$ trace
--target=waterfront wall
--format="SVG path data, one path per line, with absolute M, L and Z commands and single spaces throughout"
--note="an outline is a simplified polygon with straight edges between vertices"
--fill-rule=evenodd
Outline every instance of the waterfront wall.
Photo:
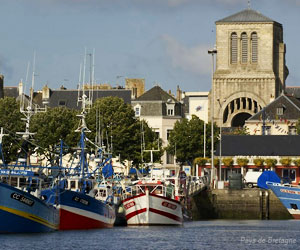
M 194 220 L 217 219 L 292 219 L 292 217 L 274 194 L 269 190 L 263 190 L 256 188 L 252 189 L 234 190 L 229 189 L 217 190 L 205 190 L 191 198 L 191 203 L 192 215 Z

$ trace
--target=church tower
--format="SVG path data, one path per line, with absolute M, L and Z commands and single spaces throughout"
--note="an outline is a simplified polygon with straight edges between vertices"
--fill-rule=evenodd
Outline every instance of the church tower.
M 285 45 L 283 42 L 283 29 L 281 24 L 266 17 L 258 12 L 249 8 L 235 14 L 220 20 L 216 22 L 216 44 L 217 52 L 216 67 L 213 78 L 214 89 L 214 120 L 219 126 L 228 127 L 242 127 L 247 119 L 259 111 L 277 97 L 285 88 L 285 81 L 288 74 L 288 70 L 285 64 Z

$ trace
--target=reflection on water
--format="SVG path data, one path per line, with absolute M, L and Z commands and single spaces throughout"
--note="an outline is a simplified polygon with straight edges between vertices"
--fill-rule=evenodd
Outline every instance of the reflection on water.
M 101 249 L 233 249 L 291 249 L 300 249 L 300 221 L 295 220 L 277 221 L 240 221 L 214 220 L 212 221 L 205 221 L 187 222 L 181 227 L 116 227 L 112 229 L 93 230 L 85 231 L 68 231 L 43 234 L 38 234 L 0 235 L 0 249 Z

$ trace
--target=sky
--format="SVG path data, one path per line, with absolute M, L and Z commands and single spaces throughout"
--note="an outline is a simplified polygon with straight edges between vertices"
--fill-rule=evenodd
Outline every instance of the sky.
M 80 65 L 84 65 L 85 56 L 86 62 L 85 80 L 89 82 L 91 54 L 94 54 L 94 78 L 96 83 L 110 83 L 113 87 L 125 85 L 125 78 L 144 78 L 147 90 L 158 84 L 165 90 L 175 92 L 177 85 L 184 91 L 209 91 L 211 86 L 211 58 L 206 51 L 215 45 L 215 21 L 236 13 L 248 7 L 248 0 L 0 0 L 0 74 L 5 75 L 4 86 L 17 86 L 21 79 L 26 85 L 27 92 L 32 84 L 32 72 L 35 72 L 34 90 L 41 90 L 46 83 L 51 89 L 56 89 L 63 85 L 69 89 L 75 89 L 79 81 Z M 286 63 L 290 73 L 286 81 L 287 86 L 300 86 L 300 71 L 298 67 L 300 52 L 299 42 L 300 38 L 300 0 L 250 0 L 251 8 L 282 24 L 284 31 L 284 40 L 287 49 L 286 56 Z M 35 53 L 35 66 L 33 70 L 34 55 Z

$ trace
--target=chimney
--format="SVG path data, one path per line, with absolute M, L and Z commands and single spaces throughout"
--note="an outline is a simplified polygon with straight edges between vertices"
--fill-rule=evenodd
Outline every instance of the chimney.
M 4 98 L 4 76 L 2 75 L 0 75 L 0 98 Z
M 50 94 L 50 90 L 48 86 L 46 84 L 42 89 L 42 101 L 44 105 L 45 105 L 49 104 Z
M 18 93 L 20 97 L 23 93 L 23 84 L 22 79 L 19 83 L 18 88 Z

